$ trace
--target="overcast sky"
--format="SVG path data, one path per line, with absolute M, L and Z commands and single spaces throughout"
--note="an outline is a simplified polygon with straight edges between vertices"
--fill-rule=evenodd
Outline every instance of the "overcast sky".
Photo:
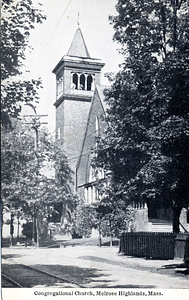
M 124 60 L 116 49 L 120 46 L 112 40 L 114 31 L 108 20 L 108 16 L 112 14 L 116 15 L 115 4 L 118 2 L 115 0 L 32 0 L 36 5 L 40 2 L 44 5 L 40 7 L 48 19 L 41 24 L 36 26 L 35 30 L 31 31 L 30 44 L 35 50 L 26 52 L 25 69 L 31 71 L 23 74 L 24 77 L 35 78 L 41 77 L 43 82 L 43 89 L 40 93 L 40 104 L 38 108 L 38 114 L 48 114 L 46 120 L 51 131 L 55 131 L 55 108 L 53 104 L 55 101 L 55 91 L 56 87 L 55 80 L 55 75 L 51 72 L 55 66 L 62 57 L 67 54 L 69 48 L 77 28 L 78 12 L 79 14 L 79 21 L 82 32 L 91 57 L 100 59 L 106 64 L 103 69 L 101 81 L 102 84 L 107 84 L 107 79 L 103 77 L 105 72 L 114 72 L 118 71 L 118 65 Z

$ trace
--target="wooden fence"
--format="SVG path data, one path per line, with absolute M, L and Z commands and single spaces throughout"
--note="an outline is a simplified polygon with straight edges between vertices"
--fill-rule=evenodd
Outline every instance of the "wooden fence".
M 138 257 L 144 257 L 158 259 L 173 259 L 174 257 L 175 238 L 175 234 L 171 233 L 153 232 L 125 232 L 127 233 L 123 233 L 120 239 L 120 247 L 119 252 L 123 253 L 126 255 Z

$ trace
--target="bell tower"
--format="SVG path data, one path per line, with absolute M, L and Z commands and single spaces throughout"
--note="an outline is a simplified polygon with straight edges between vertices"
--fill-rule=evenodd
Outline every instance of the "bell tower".
M 56 76 L 56 101 L 54 104 L 56 108 L 56 136 L 62 145 L 69 162 L 70 167 L 74 171 L 80 154 L 85 131 L 86 129 L 90 106 L 96 85 L 100 85 L 101 70 L 105 64 L 98 59 L 91 58 L 87 48 L 80 28 L 78 27 L 76 31 L 72 42 L 68 52 L 58 63 L 52 71 Z

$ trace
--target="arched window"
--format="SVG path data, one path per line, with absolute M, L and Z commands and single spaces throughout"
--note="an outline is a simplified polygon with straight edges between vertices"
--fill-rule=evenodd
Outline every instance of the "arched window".
M 99 137 L 100 132 L 99 123 L 99 119 L 100 118 L 96 117 L 95 122 L 96 136 L 97 137 Z
M 59 79 L 57 81 L 57 96 L 61 95 L 63 92 L 63 76 L 59 77 Z
M 76 88 L 74 89 L 78 89 L 78 76 L 75 72 L 73 75 L 73 86 Z
M 80 85 L 79 89 L 84 90 L 85 90 L 85 76 L 83 73 L 80 77 Z
M 57 137 L 60 141 L 61 136 L 61 132 L 60 127 L 58 127 L 57 133 Z
M 91 182 L 95 181 L 94 168 L 93 170 L 92 166 L 90 166 L 89 177 L 89 182 Z
M 90 91 L 92 86 L 92 83 L 93 79 L 91 75 L 88 75 L 87 78 L 87 90 Z

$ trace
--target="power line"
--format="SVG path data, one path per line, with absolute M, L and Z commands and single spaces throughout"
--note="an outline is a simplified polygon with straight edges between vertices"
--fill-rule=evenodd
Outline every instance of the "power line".
M 68 3 L 68 4 L 62 14 L 58 22 L 50 36 L 45 46 L 41 52 L 42 53 L 38 56 L 41 57 L 42 54 L 46 48 L 51 39 L 60 23 L 68 8 L 72 0 L 70 0 Z

